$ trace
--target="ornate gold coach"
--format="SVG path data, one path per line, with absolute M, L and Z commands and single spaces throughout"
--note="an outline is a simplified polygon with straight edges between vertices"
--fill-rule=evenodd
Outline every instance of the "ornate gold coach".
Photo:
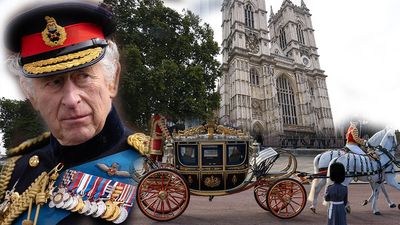
M 286 151 L 269 148 L 260 149 L 259 144 L 254 142 L 250 135 L 238 130 L 209 122 L 208 124 L 173 133 L 172 135 L 166 134 L 165 119 L 158 116 L 160 122 L 152 121 L 152 130 L 158 131 L 158 136 L 154 139 L 142 135 L 135 139 L 142 152 L 147 155 L 135 168 L 138 182 L 137 191 L 137 202 L 140 209 L 147 217 L 159 221 L 166 221 L 174 219 L 183 213 L 188 205 L 191 195 L 208 196 L 211 202 L 214 196 L 218 196 L 231 194 L 254 188 L 254 196 L 259 206 L 280 218 L 288 219 L 297 216 L 305 208 L 306 198 L 306 191 L 299 181 L 288 177 L 294 174 L 297 168 L 297 163 L 295 157 Z M 283 155 L 287 156 L 288 161 L 284 168 L 274 172 L 270 171 L 277 159 Z M 153 141 L 165 141 L 163 145 Z M 156 150 L 154 146 L 164 147 Z
M 179 133 L 173 134 L 174 146 L 174 159 L 173 163 L 175 168 L 185 179 L 188 183 L 192 194 L 211 196 L 226 194 L 226 190 L 234 189 L 243 183 L 248 173 L 249 167 L 249 160 L 251 140 L 249 136 L 239 131 L 226 128 L 222 126 L 217 126 L 208 124 L 205 126 L 201 126 L 191 130 L 184 131 Z

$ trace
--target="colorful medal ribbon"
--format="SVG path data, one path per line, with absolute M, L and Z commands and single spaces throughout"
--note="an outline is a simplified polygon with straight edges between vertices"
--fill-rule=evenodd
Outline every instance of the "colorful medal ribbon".
M 72 212 L 77 212 L 88 216 L 99 217 L 117 224 L 124 222 L 127 219 L 130 209 L 133 205 L 133 201 L 136 191 L 136 186 L 96 176 L 73 170 L 67 170 L 64 174 L 62 181 L 59 186 L 58 195 L 64 194 L 66 197 L 62 198 L 58 197 L 56 202 L 52 203 L 53 207 L 62 208 L 66 209 Z

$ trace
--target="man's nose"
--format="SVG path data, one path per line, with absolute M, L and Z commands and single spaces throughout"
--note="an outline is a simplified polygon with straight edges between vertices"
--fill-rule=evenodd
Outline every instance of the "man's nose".
M 76 107 L 81 101 L 80 93 L 80 89 L 70 80 L 72 79 L 67 78 L 65 81 L 64 85 L 62 90 L 63 92 L 62 104 L 67 107 L 72 108 Z

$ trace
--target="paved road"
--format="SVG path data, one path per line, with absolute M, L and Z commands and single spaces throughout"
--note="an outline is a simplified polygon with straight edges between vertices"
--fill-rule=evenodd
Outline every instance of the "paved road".
M 258 206 L 253 196 L 253 189 L 229 196 L 215 197 L 213 201 L 209 202 L 207 197 L 203 197 L 191 196 L 190 203 L 185 212 L 179 217 L 173 221 L 161 223 L 149 219 L 141 213 L 137 206 L 134 210 L 135 220 L 134 224 L 147 225 L 159 224 L 168 225 L 233 225 L 238 224 L 242 225 L 281 224 L 314 225 L 326 224 L 327 218 L 326 207 L 319 203 L 317 214 L 312 213 L 308 208 L 308 204 L 302 213 L 295 218 L 288 220 L 282 220 L 265 211 Z M 349 201 L 351 202 L 352 212 L 348 217 L 348 224 L 356 225 L 367 225 L 371 224 L 378 225 L 400 225 L 400 210 L 397 208 L 392 209 L 388 207 L 382 194 L 377 205 L 381 211 L 382 215 L 380 216 L 373 215 L 371 210 L 370 205 L 364 207 L 359 204 L 368 197 L 371 191 L 368 184 L 351 184 L 349 188 Z M 312 165 L 313 157 L 297 157 L 299 162 L 299 171 L 312 172 Z M 387 186 L 387 190 L 391 198 L 396 204 L 400 203 L 400 192 L 392 188 Z M 311 185 L 305 185 L 308 194 Z

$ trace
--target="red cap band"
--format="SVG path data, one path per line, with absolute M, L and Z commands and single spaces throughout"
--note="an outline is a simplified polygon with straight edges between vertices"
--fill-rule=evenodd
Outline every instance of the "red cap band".
M 21 44 L 21 56 L 22 58 L 40 54 L 68 46 L 86 41 L 95 38 L 99 38 L 104 39 L 104 35 L 101 27 L 97 25 L 90 23 L 78 23 L 80 24 L 75 24 L 63 27 L 67 34 L 67 38 L 63 44 L 55 47 L 51 47 L 45 44 L 44 39 L 43 41 L 41 32 L 29 35 L 22 37 Z

